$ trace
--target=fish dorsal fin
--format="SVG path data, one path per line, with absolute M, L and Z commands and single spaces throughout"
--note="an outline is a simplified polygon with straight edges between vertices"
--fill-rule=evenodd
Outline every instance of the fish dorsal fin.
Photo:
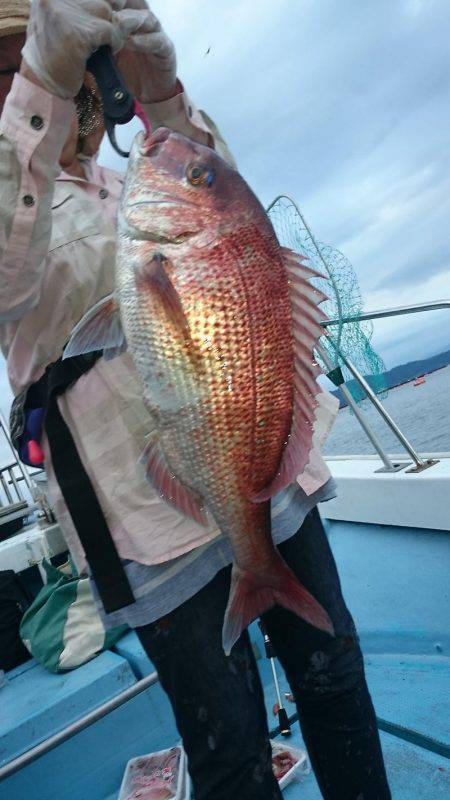
M 314 429 L 316 424 L 317 395 L 322 391 L 316 380 L 320 370 L 314 359 L 313 350 L 324 331 L 320 323 L 327 317 L 317 304 L 328 298 L 309 283 L 310 277 L 323 277 L 303 263 L 304 257 L 283 246 L 281 254 L 289 278 L 292 309 L 294 356 L 294 396 L 292 424 L 288 442 L 284 450 L 279 469 L 273 481 L 253 498 L 257 502 L 269 499 L 295 480 L 307 465 L 313 444 Z
M 202 506 L 202 500 L 190 490 L 183 486 L 173 474 L 173 472 L 168 464 L 157 437 L 150 438 L 139 460 L 146 467 L 146 477 L 149 482 L 166 502 L 174 507 L 183 514 L 191 518 L 199 524 L 205 526 L 209 524 Z
M 110 294 L 96 303 L 82 318 L 73 329 L 68 343 L 63 351 L 63 358 L 74 356 L 102 349 L 106 359 L 111 358 L 123 352 L 126 347 L 124 334 L 121 323 L 118 303 L 115 294 Z

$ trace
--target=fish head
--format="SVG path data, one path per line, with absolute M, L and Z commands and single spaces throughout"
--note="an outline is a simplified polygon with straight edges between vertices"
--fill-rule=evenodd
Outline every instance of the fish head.
M 119 225 L 122 232 L 160 244 L 181 244 L 187 240 L 195 239 L 198 245 L 213 241 L 255 213 L 255 207 L 259 213 L 265 213 L 241 176 L 210 147 L 192 141 L 186 137 L 167 128 L 158 128 L 150 138 L 140 133 L 136 136 L 130 154 L 126 180 L 119 215 Z

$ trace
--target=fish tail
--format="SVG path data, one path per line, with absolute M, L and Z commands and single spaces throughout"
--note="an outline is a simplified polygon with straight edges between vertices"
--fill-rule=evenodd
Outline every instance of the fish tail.
M 328 614 L 320 604 L 300 582 L 278 554 L 269 568 L 262 572 L 254 572 L 233 566 L 230 594 L 223 624 L 222 641 L 225 654 L 229 655 L 232 648 L 242 632 L 251 622 L 275 605 L 279 605 L 297 615 L 310 624 L 334 636 L 333 624 Z

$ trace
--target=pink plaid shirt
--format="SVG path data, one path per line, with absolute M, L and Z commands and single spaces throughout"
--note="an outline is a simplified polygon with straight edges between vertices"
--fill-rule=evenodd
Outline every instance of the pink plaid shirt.
M 61 173 L 57 162 L 74 112 L 74 102 L 61 100 L 17 75 L 0 120 L 0 342 L 7 361 L 9 379 L 16 394 L 41 377 L 47 365 L 58 359 L 75 323 L 96 302 L 114 289 L 115 217 L 123 180 L 122 175 L 98 165 L 94 159 L 84 161 L 85 180 Z M 141 398 L 140 388 L 131 357 L 126 353 L 110 362 L 100 359 L 91 371 L 82 376 L 59 400 L 61 412 L 72 433 L 85 469 L 90 477 L 121 557 L 147 564 L 163 563 L 213 539 L 220 533 L 212 519 L 205 529 L 165 504 L 146 481 L 138 461 L 152 423 Z M 213 145 L 226 160 L 233 160 L 213 122 L 202 112 L 197 110 L 183 92 L 167 101 L 145 107 L 154 126 L 163 124 L 204 143 Z M 328 430 L 335 412 L 335 399 L 323 392 L 321 414 L 323 418 L 309 465 L 298 481 L 309 495 L 323 485 L 330 475 L 317 450 L 323 436 Z M 54 476 L 47 445 L 44 439 L 45 464 L 53 507 L 79 568 L 85 567 L 84 553 Z

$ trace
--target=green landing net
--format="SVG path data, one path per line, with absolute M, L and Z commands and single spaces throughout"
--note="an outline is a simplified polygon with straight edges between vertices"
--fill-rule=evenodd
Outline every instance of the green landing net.
M 267 211 L 279 240 L 282 245 L 307 256 L 311 267 L 325 277 L 312 279 L 311 282 L 329 298 L 321 306 L 329 318 L 338 320 L 361 313 L 363 309 L 363 304 L 357 278 L 352 265 L 343 253 L 335 248 L 317 241 L 312 233 L 296 203 L 289 196 L 279 195 L 269 206 Z M 387 394 L 387 389 L 384 377 L 385 366 L 383 361 L 373 348 L 371 342 L 373 331 L 372 322 L 363 322 L 340 323 L 328 328 L 328 336 L 322 336 L 321 343 L 334 367 L 341 367 L 347 387 L 357 403 L 365 398 L 365 393 L 352 377 L 342 361 L 341 353 L 350 360 L 369 381 L 373 389 L 379 394 Z M 330 371 L 320 359 L 320 355 L 316 354 L 319 363 L 325 373 Z

